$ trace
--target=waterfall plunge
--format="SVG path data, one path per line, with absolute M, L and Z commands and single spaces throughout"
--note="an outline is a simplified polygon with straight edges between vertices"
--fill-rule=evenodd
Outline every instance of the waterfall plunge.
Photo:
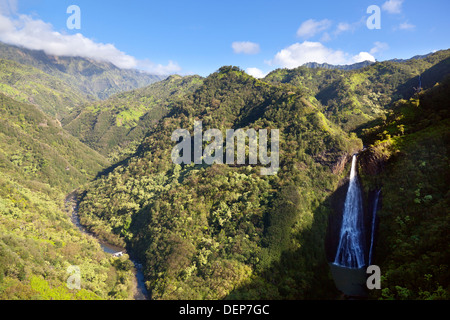
M 334 263 L 335 264 L 342 267 L 355 268 L 362 268 L 365 264 L 365 255 L 363 235 L 364 226 L 363 223 L 363 212 L 361 190 L 358 182 L 356 169 L 357 159 L 356 154 L 353 157 L 349 185 L 345 202 L 339 243 Z

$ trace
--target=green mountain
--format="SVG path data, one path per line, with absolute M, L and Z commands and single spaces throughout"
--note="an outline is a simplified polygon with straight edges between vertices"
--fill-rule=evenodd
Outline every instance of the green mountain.
M 175 75 L 164 80 L 143 88 L 115 95 L 106 100 L 81 106 L 74 112 L 62 121 L 64 128 L 83 142 L 104 155 L 108 155 L 115 159 L 125 152 L 131 153 L 153 125 L 169 112 L 172 103 L 178 99 L 192 92 L 202 84 L 203 80 L 198 76 L 191 76 L 183 77 Z
M 379 223 L 378 242 L 375 259 L 383 272 L 383 290 L 373 293 L 373 298 L 394 299 L 449 299 L 449 273 L 450 251 L 448 246 L 449 240 L 450 217 L 448 213 L 450 202 L 448 183 L 450 179 L 449 165 L 450 125 L 450 75 L 445 80 L 408 100 L 401 100 L 394 104 L 386 119 L 378 122 L 364 131 L 363 139 L 367 142 L 369 147 L 363 152 L 361 172 L 366 190 L 382 189 L 382 207 L 379 213 Z
M 133 267 L 128 257 L 114 258 L 104 253 L 97 242 L 80 232 L 70 221 L 64 203 L 67 194 L 78 188 L 80 222 L 103 240 L 123 247 L 142 263 L 146 284 L 153 299 L 333 299 L 340 296 L 330 273 L 330 229 L 337 228 L 348 180 L 349 160 L 357 151 L 365 214 L 370 211 L 374 193 L 381 189 L 381 206 L 378 216 L 374 263 L 381 267 L 383 289 L 370 292 L 370 299 L 449 299 L 448 207 L 449 155 L 449 121 L 450 49 L 406 60 L 379 62 L 352 70 L 315 66 L 275 70 L 263 79 L 255 79 L 236 67 L 223 67 L 206 78 L 172 76 L 155 83 L 151 76 L 83 58 L 53 57 L 40 52 L 0 44 L 0 230 L 0 299 L 126 299 L 132 296 Z M 249 164 L 250 145 L 245 148 L 245 164 L 210 164 L 204 159 L 201 163 L 175 164 L 172 160 L 172 152 L 177 143 L 171 136 L 179 128 L 194 134 L 194 123 L 200 120 L 205 131 L 216 127 L 225 138 L 226 129 L 269 130 L 268 153 L 275 157 L 274 134 L 279 129 L 279 169 L 276 175 L 261 175 L 264 163 Z M 72 265 L 82 269 L 82 291 L 67 289 L 67 269 Z M 182 156 L 191 156 L 194 151 L 183 150 Z
M 62 192 L 69 192 L 85 182 L 108 164 L 107 160 L 62 129 L 61 125 L 57 120 L 46 115 L 35 106 L 18 102 L 0 94 L 0 119 L 1 123 L 0 132 L 2 136 L 0 140 L 1 151 L 0 160 L 2 171 L 18 177 L 23 177 L 27 180 L 34 180 L 48 184 L 53 188 L 57 188 Z
M 132 296 L 132 266 L 126 258 L 115 259 L 104 253 L 97 241 L 81 233 L 71 222 L 63 202 L 66 194 L 86 183 L 99 171 L 108 165 L 108 161 L 62 129 L 58 121 L 46 115 L 34 105 L 20 103 L 0 93 L 0 300 L 17 299 L 31 300 L 40 299 L 126 299 Z M 70 266 L 77 266 L 81 272 L 82 290 L 70 290 L 66 284 L 69 277 L 68 271 Z
M 369 122 L 385 115 L 386 110 L 396 101 L 403 98 L 408 99 L 415 93 L 415 88 L 419 87 L 419 76 L 421 76 L 422 89 L 430 88 L 437 82 L 442 80 L 444 76 L 450 72 L 450 50 L 444 50 L 418 58 L 413 58 L 403 62 L 387 61 L 376 63 L 361 69 L 347 71 L 335 69 L 331 70 L 316 68 L 301 67 L 294 69 L 279 69 L 270 73 L 264 80 L 273 83 L 287 83 L 304 88 L 319 101 L 327 118 L 340 125 L 344 130 L 349 131 L 355 130 Z
M 0 59 L 0 92 L 18 101 L 35 105 L 47 114 L 56 117 L 60 117 L 68 113 L 76 106 L 87 102 L 87 98 L 85 94 L 73 89 L 70 85 L 59 79 L 33 67 L 21 64 L 10 60 Z
M 273 85 L 257 80 L 234 67 L 222 67 L 220 71 L 209 76 L 196 91 L 174 102 L 170 113 L 151 129 L 135 155 L 107 171 L 85 189 L 80 205 L 81 221 L 97 234 L 110 242 L 125 244 L 144 264 L 144 272 L 154 299 L 219 299 L 228 297 L 299 298 L 333 295 L 333 284 L 327 280 L 327 264 L 320 254 L 323 250 L 328 210 L 322 203 L 330 192 L 336 188 L 340 175 L 339 163 L 349 155 L 362 147 L 361 141 L 354 136 L 350 136 L 326 119 L 318 107 L 300 90 L 288 85 Z M 204 128 L 217 128 L 224 133 L 227 128 L 280 129 L 280 171 L 274 176 L 260 176 L 260 165 L 175 165 L 171 159 L 171 152 L 175 144 L 171 139 L 172 131 L 183 127 L 193 133 L 194 120 L 202 120 Z M 317 276 L 323 281 L 324 287 L 311 287 Z M 320 276 L 316 270 L 323 270 Z
M 71 87 L 82 93 L 92 100 L 101 99 L 105 99 L 114 94 L 146 86 L 154 82 L 159 81 L 165 78 L 164 76 L 153 75 L 136 70 L 121 69 L 110 63 L 79 57 L 69 57 L 48 55 L 44 51 L 32 50 L 2 43 L 0 43 L 0 58 L 15 61 L 21 64 L 31 66 L 59 79 Z
M 151 128 L 135 154 L 105 171 L 83 191 L 80 206 L 82 221 L 95 233 L 111 242 L 125 245 L 143 262 L 147 285 L 154 299 L 282 299 L 334 298 L 338 295 L 330 275 L 325 247 L 330 216 L 335 214 L 334 198 L 338 197 L 346 180 L 350 155 L 362 149 L 362 142 L 370 147 L 360 155 L 360 167 L 366 204 L 376 188 L 382 188 L 383 202 L 379 225 L 379 241 L 376 248 L 376 260 L 384 270 L 385 290 L 373 294 L 373 298 L 440 298 L 448 296 L 448 250 L 442 247 L 446 239 L 448 197 L 445 186 L 448 176 L 448 113 L 448 93 L 449 50 L 404 62 L 385 62 L 350 71 L 302 68 L 275 71 L 262 80 L 256 80 L 235 67 L 224 67 L 204 80 L 196 90 L 172 103 L 170 112 Z M 204 128 L 218 128 L 224 135 L 227 128 L 280 129 L 280 170 L 276 176 L 260 176 L 260 165 L 236 165 L 207 164 L 175 165 L 170 158 L 175 142 L 170 139 L 175 129 L 184 128 L 193 134 L 194 120 L 202 122 Z M 420 286 L 415 286 L 414 277 L 424 279 Z M 419 74 L 422 82 L 421 93 L 417 91 Z M 363 140 L 348 132 L 355 129 Z M 429 209 L 430 215 L 421 213 Z

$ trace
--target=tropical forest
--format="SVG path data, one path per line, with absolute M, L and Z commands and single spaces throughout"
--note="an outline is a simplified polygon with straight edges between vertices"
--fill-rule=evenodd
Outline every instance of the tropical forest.
M 258 79 L 233 64 L 222 66 L 208 76 L 175 74 L 160 76 L 118 67 L 110 63 L 81 57 L 53 56 L 39 51 L 2 43 L 0 49 L 0 300 L 133 300 L 138 298 L 156 300 L 330 300 L 359 296 L 371 300 L 450 300 L 450 193 L 449 189 L 450 101 L 450 50 L 442 50 L 408 59 L 370 62 L 347 68 L 309 63 L 295 68 L 279 68 Z M 195 122 L 202 122 L 203 130 L 214 129 L 225 137 L 227 130 L 268 130 L 268 153 L 275 155 L 273 130 L 279 131 L 279 168 L 275 175 L 262 175 L 263 162 L 250 163 L 250 145 L 245 146 L 243 162 L 174 162 L 172 155 L 177 142 L 172 135 L 181 128 L 193 135 Z M 360 225 L 356 241 L 360 245 L 363 275 L 370 264 L 381 270 L 380 288 L 356 294 L 341 279 L 357 269 L 338 263 L 338 257 L 354 257 L 345 245 L 355 234 L 343 234 L 350 192 L 355 193 Z M 220 145 L 239 159 L 239 151 Z M 203 140 L 203 149 L 211 143 Z

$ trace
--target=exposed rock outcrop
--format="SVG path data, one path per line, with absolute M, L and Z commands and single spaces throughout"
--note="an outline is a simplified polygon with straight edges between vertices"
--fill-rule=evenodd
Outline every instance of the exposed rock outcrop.
M 384 153 L 377 152 L 377 150 L 373 148 L 368 148 L 361 152 L 359 158 L 359 162 L 361 170 L 364 175 L 368 175 L 372 176 L 380 174 L 383 170 L 385 163 L 388 159 L 388 155 Z
M 341 156 L 340 156 L 337 162 L 335 162 L 331 169 L 333 174 L 338 175 L 340 174 L 344 171 L 346 163 L 351 159 L 351 155 L 347 153 Z

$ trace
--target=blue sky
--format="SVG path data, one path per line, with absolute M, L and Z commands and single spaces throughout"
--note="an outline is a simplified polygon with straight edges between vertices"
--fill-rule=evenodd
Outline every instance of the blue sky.
M 21 45 L 34 49 L 41 49 L 53 54 L 86 56 L 110 61 L 121 67 L 137 68 L 155 73 L 197 74 L 206 76 L 224 65 L 236 65 L 256 76 L 261 76 L 277 68 L 283 67 L 292 68 L 309 61 L 326 62 L 334 64 L 347 64 L 368 59 L 385 60 L 395 58 L 409 58 L 415 55 L 449 48 L 450 12 L 450 2 L 446 0 L 405 0 L 293 1 L 283 0 L 181 1 L 167 0 L 163 1 L 73 0 L 0 0 L 0 41 Z M 67 8 L 71 5 L 77 5 L 81 11 L 81 30 L 71 30 L 67 29 Z M 366 9 L 371 5 L 377 5 L 381 10 L 381 29 L 369 29 L 366 22 L 370 15 Z

